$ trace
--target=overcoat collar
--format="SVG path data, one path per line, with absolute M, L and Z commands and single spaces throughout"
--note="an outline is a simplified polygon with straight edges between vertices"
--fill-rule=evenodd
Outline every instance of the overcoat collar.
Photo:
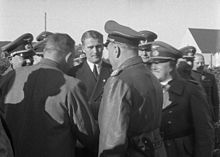
M 185 84 L 182 82 L 186 82 L 178 76 L 177 76 L 167 84 L 171 85 L 170 86 L 169 91 L 174 93 L 178 95 L 182 95 L 182 94 L 184 90 Z
M 48 59 L 42 59 L 39 63 L 39 64 L 44 65 L 45 65 L 56 68 L 64 72 L 67 71 L 67 68 L 66 68 L 58 63 L 52 60 Z
M 120 65 L 118 68 L 120 70 L 124 69 L 137 64 L 143 63 L 143 62 L 140 56 L 137 56 L 130 58 Z

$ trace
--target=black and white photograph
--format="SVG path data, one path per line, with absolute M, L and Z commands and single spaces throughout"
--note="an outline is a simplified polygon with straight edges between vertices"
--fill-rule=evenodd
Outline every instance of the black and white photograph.
M 220 0 L 215 0 L 0 0 L 0 133 L 0 157 L 220 157 L 220 38 Z

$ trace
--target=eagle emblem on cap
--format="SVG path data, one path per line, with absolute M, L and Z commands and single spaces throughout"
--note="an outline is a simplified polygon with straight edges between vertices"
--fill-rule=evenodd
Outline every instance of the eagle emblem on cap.
M 156 50 L 155 50 L 152 52 L 152 56 L 158 56 L 159 54 L 160 53 Z

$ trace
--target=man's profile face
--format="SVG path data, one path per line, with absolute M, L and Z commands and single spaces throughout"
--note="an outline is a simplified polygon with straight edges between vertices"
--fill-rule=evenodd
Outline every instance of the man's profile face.
M 116 60 L 114 51 L 115 51 L 114 47 L 114 43 L 113 42 L 109 42 L 106 48 L 107 48 L 108 52 L 108 57 L 109 61 L 113 68 L 114 70 L 116 67 Z
M 38 63 L 42 60 L 43 56 L 39 55 L 34 55 L 33 58 L 34 62 L 33 60 L 33 64 L 37 64 Z
M 15 70 L 17 68 L 19 67 L 22 67 L 25 61 L 23 57 L 18 55 L 14 55 L 16 56 L 12 57 L 10 62 Z
M 143 62 L 147 62 L 149 59 L 149 57 L 150 51 L 143 50 L 139 50 L 138 53 L 138 55 L 142 58 Z
M 195 56 L 194 61 L 193 71 L 194 70 L 199 71 L 203 71 L 205 64 L 204 57 L 200 56 Z
M 152 72 L 157 78 L 160 82 L 166 81 L 169 77 L 170 76 L 170 72 L 173 70 L 170 65 L 170 62 L 168 61 L 164 61 L 162 62 L 152 62 L 151 66 L 151 70 Z
M 88 39 L 85 39 L 83 44 L 82 47 L 83 50 L 86 55 L 86 56 L 89 62 L 90 61 L 92 63 L 96 64 L 100 62 L 102 58 L 103 48 L 103 43 L 98 39 L 90 38 L 86 38 Z

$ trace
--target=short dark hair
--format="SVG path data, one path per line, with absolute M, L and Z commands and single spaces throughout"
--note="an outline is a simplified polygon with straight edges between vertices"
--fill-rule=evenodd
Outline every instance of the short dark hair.
M 74 52 L 75 46 L 75 41 L 67 34 L 59 33 L 55 33 L 53 34 L 48 36 L 48 38 L 45 46 L 45 50 L 49 49 L 53 49 L 59 51 L 63 51 L 68 53 L 69 52 Z
M 97 39 L 101 42 L 103 43 L 103 35 L 99 32 L 94 30 L 90 30 L 85 32 L 84 32 L 81 38 L 82 45 L 83 43 L 84 45 L 84 41 L 89 38 L 92 38 Z

